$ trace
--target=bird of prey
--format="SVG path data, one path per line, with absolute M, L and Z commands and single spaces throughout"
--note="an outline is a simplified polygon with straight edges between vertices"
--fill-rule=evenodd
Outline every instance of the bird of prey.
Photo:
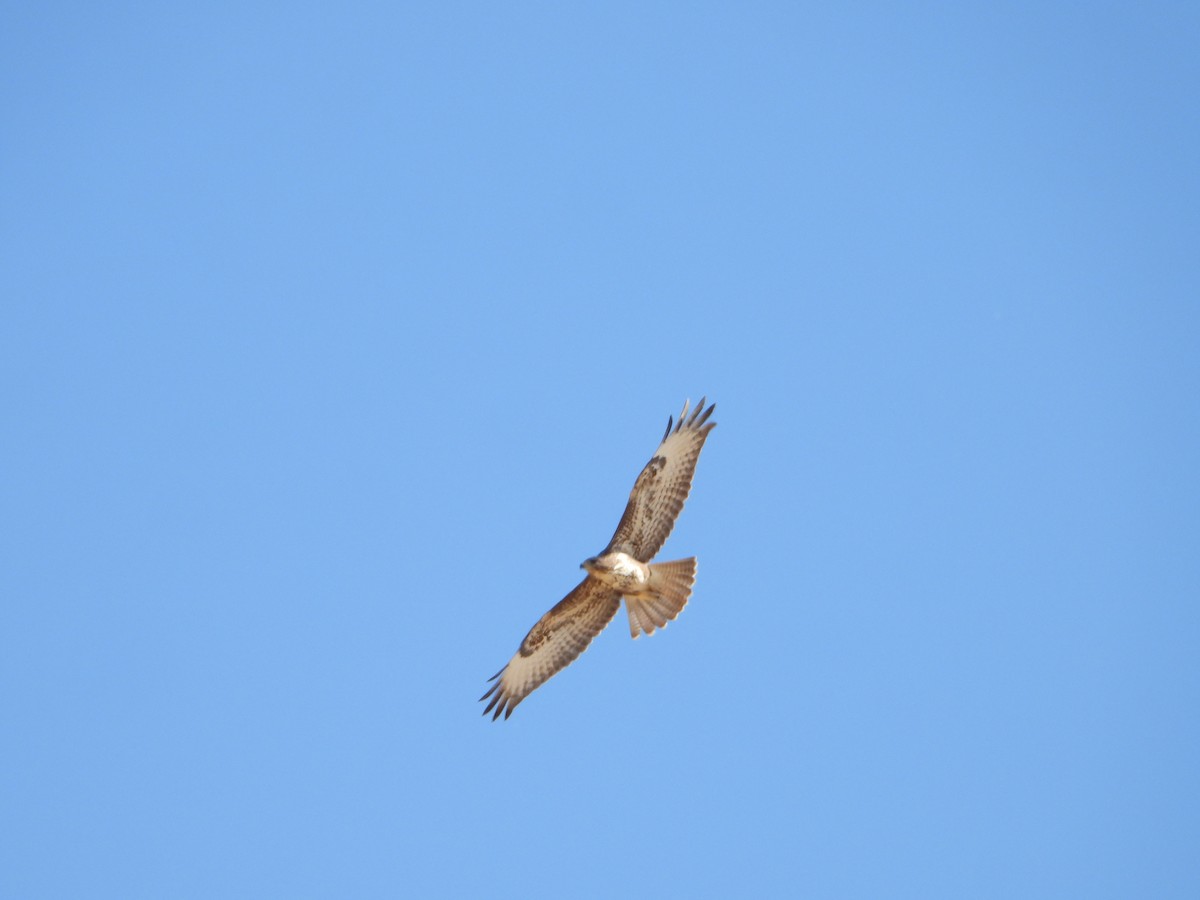
M 588 573 L 582 582 L 533 626 L 508 664 L 490 680 L 495 682 L 480 700 L 491 699 L 483 713 L 493 712 L 493 722 L 503 713 L 506 719 L 526 696 L 577 658 L 617 612 L 624 596 L 632 638 L 651 633 L 675 619 L 688 601 L 695 578 L 696 558 L 651 563 L 668 537 L 689 493 L 698 457 L 715 422 L 707 422 L 715 407 L 702 400 L 690 415 L 687 401 L 676 424 L 669 416 L 667 428 L 659 448 L 637 478 L 620 522 L 606 549 L 580 564 Z

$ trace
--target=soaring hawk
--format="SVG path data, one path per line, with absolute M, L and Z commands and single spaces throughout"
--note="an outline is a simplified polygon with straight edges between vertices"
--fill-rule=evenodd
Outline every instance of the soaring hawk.
M 677 424 L 670 418 L 660 447 L 638 476 L 617 529 L 605 550 L 580 564 L 588 573 L 584 580 L 538 621 L 523 640 L 516 655 L 490 680 L 495 682 L 480 700 L 491 699 L 483 713 L 493 712 L 493 721 L 503 713 L 506 719 L 526 696 L 579 656 L 616 613 L 624 596 L 632 638 L 651 633 L 675 619 L 687 602 L 695 579 L 696 558 L 650 563 L 668 537 L 689 493 L 698 457 L 715 422 L 707 422 L 715 407 L 702 400 L 689 416 L 689 405 L 686 401 Z

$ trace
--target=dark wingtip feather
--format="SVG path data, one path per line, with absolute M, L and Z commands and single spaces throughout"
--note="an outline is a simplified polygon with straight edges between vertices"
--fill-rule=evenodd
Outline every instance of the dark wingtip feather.
M 500 688 L 501 684 L 497 682 L 490 687 L 478 700 L 481 702 L 490 696 Z M 495 682 L 503 673 L 507 667 L 507 665 L 489 679 L 488 682 Z M 495 703 L 497 699 L 493 699 L 492 703 L 484 710 L 484 716 L 488 712 Z
M 672 429 L 673 421 L 673 417 L 669 415 L 668 419 L 668 423 L 662 440 L 665 441 L 670 434 Z
M 503 713 L 505 720 L 509 717 L 520 699 L 514 701 L 513 697 L 503 689 L 503 682 L 496 681 L 503 673 L 507 666 L 489 680 L 495 682 L 480 699 L 480 703 L 490 697 L 492 698 L 483 711 L 482 715 L 486 717 L 490 712 L 495 722 Z
M 704 407 L 708 399 L 705 395 L 694 408 L 690 408 L 690 401 L 686 401 L 674 430 L 677 434 L 684 429 L 699 430 L 709 418 L 715 409 L 716 403 Z M 668 429 L 668 435 L 671 430 L 669 422 Z M 715 427 L 715 423 L 709 427 Z
M 685 400 L 680 416 L 675 426 L 674 430 L 677 434 L 686 426 L 690 407 L 690 400 Z

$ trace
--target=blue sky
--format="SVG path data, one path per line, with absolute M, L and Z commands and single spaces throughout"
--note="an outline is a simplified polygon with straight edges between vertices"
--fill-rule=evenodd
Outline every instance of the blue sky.
M 759 896 L 870 897 L 1195 897 L 1200 891 L 1200 167 L 1200 15 L 1187 4 L 1016 4 L 898 9 L 888 4 L 216 4 L 7 5 L 0 30 L 0 391 L 3 395 L 0 570 L 0 893 L 10 897 Z M 691 499 L 663 555 L 701 560 L 693 602 L 661 635 L 630 642 L 623 617 L 503 724 L 482 719 L 477 698 L 535 620 L 579 580 L 578 563 L 604 546 L 669 414 L 705 393 L 719 405 Z

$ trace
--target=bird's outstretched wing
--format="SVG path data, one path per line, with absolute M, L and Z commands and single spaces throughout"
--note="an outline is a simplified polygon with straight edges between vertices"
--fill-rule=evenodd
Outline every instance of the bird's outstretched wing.
M 716 426 L 715 422 L 705 424 L 715 408 L 715 403 L 705 410 L 703 398 L 689 416 L 689 406 L 686 401 L 677 424 L 669 418 L 666 432 L 659 448 L 637 478 L 622 518 L 605 552 L 622 551 L 646 563 L 657 554 L 669 535 L 689 493 L 697 461 L 709 432 Z
M 480 700 L 492 698 L 484 711 L 484 716 L 494 708 L 493 721 L 503 713 L 506 719 L 521 701 L 543 683 L 578 657 L 593 639 L 611 620 L 619 608 L 621 594 L 589 575 L 561 601 L 540 619 L 523 640 L 517 653 L 501 671 L 490 680 L 495 682 Z

